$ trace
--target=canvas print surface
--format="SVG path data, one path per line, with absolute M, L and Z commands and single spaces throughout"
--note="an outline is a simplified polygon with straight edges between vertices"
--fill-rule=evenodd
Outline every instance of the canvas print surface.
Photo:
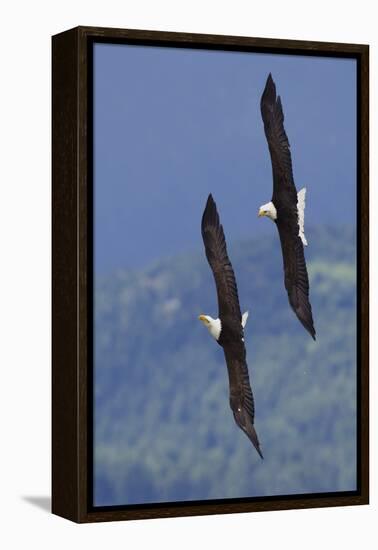
M 356 487 L 356 162 L 356 63 L 355 59 L 96 43 L 94 47 L 93 74 L 93 239 L 93 319 L 93 505 L 105 506 L 354 491 Z

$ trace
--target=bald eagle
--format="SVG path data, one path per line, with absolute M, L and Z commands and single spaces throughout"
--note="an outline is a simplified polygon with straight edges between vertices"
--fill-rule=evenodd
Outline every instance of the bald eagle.
M 248 311 L 241 315 L 236 281 L 233 269 L 227 253 L 225 237 L 214 200 L 210 193 L 203 215 L 201 229 L 206 255 L 214 276 L 218 297 L 219 317 L 215 319 L 208 315 L 200 315 L 199 318 L 208 329 L 210 333 L 223 349 L 227 366 L 229 379 L 229 401 L 236 423 L 251 441 L 261 458 L 263 457 L 257 435 L 254 426 L 254 401 L 249 378 L 244 339 L 244 329 L 248 316 Z
M 305 187 L 297 193 L 293 176 L 291 155 L 289 142 L 284 127 L 284 116 L 280 97 L 276 95 L 276 87 L 271 75 L 269 74 L 261 100 L 261 110 L 265 133 L 269 148 L 271 158 L 273 177 L 273 195 L 270 202 L 260 207 L 258 215 L 268 217 L 275 222 L 279 233 L 283 258 L 284 276 L 284 282 L 290 304 L 297 317 L 315 341 L 316 336 L 309 297 L 309 283 L 303 247 L 308 245 L 304 232 Z

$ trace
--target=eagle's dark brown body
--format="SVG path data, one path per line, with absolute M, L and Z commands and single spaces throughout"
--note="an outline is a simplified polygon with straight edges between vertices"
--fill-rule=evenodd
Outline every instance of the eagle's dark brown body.
M 226 243 L 223 230 L 213 197 L 209 195 L 202 219 L 202 234 L 207 258 L 213 273 L 217 289 L 219 312 L 219 318 L 221 322 L 221 331 L 218 342 L 223 348 L 228 371 L 230 394 L 230 405 L 236 422 L 252 442 L 261 458 L 263 457 L 257 435 L 254 426 L 254 401 L 249 378 L 244 340 L 244 331 L 241 323 L 242 319 L 235 277 L 233 269 L 227 253 Z

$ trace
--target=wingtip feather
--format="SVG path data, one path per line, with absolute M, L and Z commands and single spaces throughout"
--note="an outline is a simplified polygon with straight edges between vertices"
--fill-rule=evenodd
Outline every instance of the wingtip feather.
M 313 322 L 305 322 L 305 320 L 299 317 L 299 319 L 314 341 L 316 341 L 316 333 L 315 329 L 313 325 Z M 312 321 L 312 319 L 310 320 Z
M 270 103 L 275 103 L 276 99 L 276 88 L 275 83 L 272 77 L 271 73 L 269 73 L 266 82 L 263 93 L 261 99 L 261 103 L 263 103 L 267 101 Z
M 264 457 L 262 453 L 259 441 L 254 425 L 250 424 L 247 429 L 246 432 L 249 438 L 257 452 L 262 460 L 264 460 Z
M 206 226 L 210 226 L 219 225 L 219 216 L 217 210 L 216 204 L 211 193 L 210 193 L 208 197 L 202 218 L 202 228 L 203 232 Z
M 269 72 L 266 83 L 267 84 L 271 85 L 272 83 L 274 86 L 274 82 L 271 72 Z
M 262 460 L 264 460 L 264 457 L 260 448 L 259 446 L 257 449 L 256 447 L 256 450 Z
M 311 305 L 310 308 L 305 315 L 302 310 L 298 311 L 294 309 L 294 313 L 295 312 L 298 319 L 313 339 L 315 342 L 316 340 L 316 331 L 314 327 L 311 309 Z

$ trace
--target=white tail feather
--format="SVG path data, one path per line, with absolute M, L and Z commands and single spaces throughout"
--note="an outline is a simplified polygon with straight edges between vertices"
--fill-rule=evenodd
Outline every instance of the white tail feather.
M 249 313 L 248 311 L 247 311 L 243 313 L 241 323 L 244 330 L 245 327 L 248 319 Z
M 303 245 L 307 246 L 308 244 L 305 236 L 304 229 L 304 216 L 305 206 L 306 188 L 303 188 L 298 192 L 297 197 L 298 222 L 299 226 L 299 232 L 298 234 L 302 241 Z

